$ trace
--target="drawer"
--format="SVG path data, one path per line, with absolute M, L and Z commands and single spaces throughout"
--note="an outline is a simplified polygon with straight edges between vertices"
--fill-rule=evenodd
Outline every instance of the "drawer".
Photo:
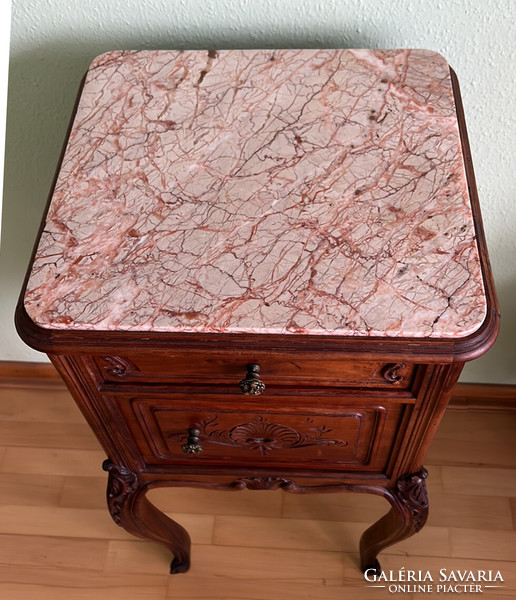
M 239 383 L 246 375 L 247 364 L 257 364 L 260 368 L 260 376 L 266 387 L 288 385 L 390 388 L 407 388 L 410 384 L 416 366 L 402 361 L 383 362 L 377 361 L 344 360 L 337 354 L 300 355 L 262 352 L 211 352 L 164 352 L 157 354 L 139 354 L 119 356 L 94 356 L 92 361 L 103 382 L 108 383 L 181 383 L 203 385 L 223 385 L 233 387 L 239 394 Z
M 401 402 L 394 402 L 386 406 L 372 400 L 321 411 L 312 408 L 321 404 L 319 398 L 312 398 L 305 408 L 300 407 L 294 412 L 274 410 L 241 409 L 233 411 L 218 398 L 197 403 L 193 410 L 188 404 L 161 398 L 123 397 L 118 395 L 112 398 L 122 413 L 140 452 L 148 465 L 170 465 L 244 467 L 264 467 L 335 470 L 361 470 L 383 472 L 389 459 L 393 445 L 398 438 L 403 415 L 408 407 Z M 189 454 L 188 450 L 198 450 L 197 443 L 203 448 L 201 452 Z M 279 397 L 274 405 L 282 406 Z M 197 439 L 190 437 L 192 428 Z

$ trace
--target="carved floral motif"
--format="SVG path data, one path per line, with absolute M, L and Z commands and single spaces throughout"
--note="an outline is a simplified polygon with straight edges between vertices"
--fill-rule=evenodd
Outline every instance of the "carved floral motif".
M 196 426 L 200 431 L 200 438 L 208 442 L 220 445 L 247 448 L 257 452 L 262 456 L 271 451 L 313 446 L 327 446 L 334 445 L 345 446 L 349 442 L 342 440 L 325 438 L 332 430 L 324 425 L 316 427 L 312 419 L 307 418 L 305 422 L 310 427 L 305 431 L 301 432 L 289 426 L 271 422 L 260 416 L 249 422 L 237 425 L 228 430 L 218 428 L 218 416 L 214 415 L 199 422 Z M 183 434 L 169 434 L 168 439 L 172 441 L 179 441 Z
M 104 367 L 104 371 L 111 374 L 119 377 L 123 377 L 127 375 L 133 371 L 133 365 L 126 359 L 122 358 L 118 356 L 106 356 L 108 357 L 103 357 L 103 361 L 107 364 Z
M 428 497 L 425 479 L 426 479 L 428 474 L 427 469 L 423 468 L 415 474 L 400 478 L 397 483 L 397 489 L 400 501 L 413 513 L 414 531 L 418 532 L 426 522 L 428 514 Z
M 137 476 L 126 467 L 113 464 L 110 460 L 105 460 L 102 466 L 103 470 L 109 473 L 107 489 L 107 500 L 110 513 L 114 521 L 119 525 L 121 524 L 121 513 L 122 507 L 127 498 L 138 489 L 138 483 Z
M 241 478 L 235 481 L 231 486 L 239 490 L 247 489 L 252 490 L 268 490 L 283 489 L 287 491 L 293 491 L 300 488 L 290 480 L 284 478 L 266 477 L 254 477 L 252 478 Z
M 398 384 L 402 382 L 404 377 L 398 372 L 406 367 L 406 363 L 396 363 L 394 364 L 388 364 L 385 368 L 383 372 L 383 377 L 389 382 L 394 384 Z

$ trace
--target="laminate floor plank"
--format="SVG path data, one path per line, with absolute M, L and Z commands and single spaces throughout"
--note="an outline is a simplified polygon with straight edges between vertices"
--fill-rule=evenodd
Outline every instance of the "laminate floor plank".
M 516 552 L 516 531 L 512 530 L 508 531 L 498 530 L 482 530 L 480 534 L 478 529 L 468 529 L 450 528 L 451 556 L 503 561 L 514 561 Z
M 100 582 L 96 587 L 80 588 L 71 586 L 61 587 L 45 584 L 4 583 L 0 582 L 0 597 L 10 600 L 101 600 L 105 599 L 114 600 L 166 600 L 167 592 L 165 587 L 152 584 L 135 582 L 124 585 L 104 585 Z M 48 574 L 44 577 L 48 581 L 52 579 L 52 575 Z
M 11 447 L 6 448 L 0 469 L 0 472 L 33 474 L 62 475 L 76 475 L 80 473 L 86 476 L 95 476 L 102 472 L 101 466 L 106 457 L 105 453 L 101 450 L 80 450 L 64 448 Z
M 511 498 L 509 499 L 511 507 L 512 516 L 513 522 L 513 529 L 515 529 L 516 531 L 516 496 L 515 498 Z
M 32 534 L 48 536 L 61 536 L 65 535 L 80 538 L 105 539 L 134 539 L 131 535 L 112 521 L 107 509 L 73 509 L 58 507 L 43 507 L 7 505 L 0 507 L 0 533 L 21 534 L 28 535 Z M 192 538 L 197 543 L 212 543 L 214 516 L 208 515 L 168 514 L 188 530 Z
M 301 580 L 296 582 L 279 580 L 272 581 L 262 578 L 239 580 L 227 577 L 215 579 L 211 578 L 196 578 L 186 575 L 181 581 L 175 580 L 170 582 L 168 599 L 175 600 L 220 600 L 270 600 L 274 598 L 304 600 L 341 600 L 348 598 L 355 600 L 382 600 L 388 597 L 388 592 L 382 593 L 382 590 L 372 590 L 365 588 L 362 581 L 358 581 L 351 585 L 329 585 L 324 581 L 311 580 L 305 581 Z M 404 598 L 413 598 L 412 594 L 402 596 Z
M 131 535 L 115 525 L 107 510 L 97 509 L 71 509 L 58 507 L 38 506 L 5 505 L 0 507 L 0 533 L 45 536 L 67 536 L 75 538 L 106 539 L 131 539 Z
M 428 525 L 446 527 L 471 528 L 493 530 L 499 530 L 513 529 L 511 510 L 510 499 L 506 497 L 459 494 L 429 494 L 429 510 Z
M 84 418 L 70 394 L 65 388 L 61 390 L 38 388 L 15 388 L 8 390 L 2 389 L 0 408 L 0 421 L 11 421 L 51 423 L 73 423 L 84 424 Z
M 187 509 L 188 513 L 201 514 L 251 516 L 277 517 L 281 516 L 283 500 L 286 495 L 282 490 L 262 491 L 245 490 L 241 491 L 225 491 L 203 490 L 188 488 L 160 488 L 151 490 L 148 495 L 149 499 L 162 510 L 168 512 L 181 512 Z
M 454 465 L 460 465 L 476 467 L 480 467 L 487 466 L 497 468 L 516 468 L 516 439 L 510 442 L 489 442 L 467 441 L 448 439 L 444 439 L 432 444 L 427 454 L 426 459 L 427 464 Z
M 52 506 L 56 506 L 61 495 L 64 482 L 64 477 L 57 475 L 42 475 L 32 474 L 28 477 L 23 473 L 0 473 L 0 505 Z
M 160 575 L 169 571 L 172 558 L 171 553 L 163 546 L 149 542 L 143 541 L 133 537 L 133 540 L 110 540 L 108 550 L 105 568 L 107 572 L 125 572 Z
M 315 520 L 320 521 L 345 521 L 369 524 L 384 515 L 390 508 L 388 501 L 379 496 L 369 494 L 347 493 L 330 493 L 326 494 L 284 494 L 282 518 L 287 519 Z
M 0 421 L 0 439 L 5 446 L 22 446 L 44 448 L 61 448 L 87 450 L 100 450 L 100 445 L 86 423 L 68 423 L 64 428 L 62 423 L 10 421 Z
M 29 568 L 37 567 L 68 568 L 99 570 L 103 569 L 106 563 L 108 550 L 108 540 L 93 540 L 80 538 L 48 536 L 0 534 L 0 565 L 14 565 L 25 566 Z
M 75 475 L 63 477 L 63 484 L 58 501 L 58 505 L 62 507 L 77 508 L 100 508 L 107 509 L 106 491 L 108 478 L 106 473 L 103 474 L 97 477 Z M 101 467 L 99 465 L 99 473 L 102 473 Z
M 504 469 L 481 467 L 471 467 L 443 466 L 441 469 L 443 481 L 443 489 L 445 493 L 454 493 L 468 495 L 475 495 L 507 497 L 516 497 L 516 469 Z
M 94 571 L 82 568 L 39 567 L 27 568 L 23 566 L 12 565 L 6 566 L 0 565 L 0 598 L 8 600 L 166 600 L 170 575 L 148 575 L 125 573 L 108 573 L 101 571 Z
M 215 520 L 214 541 L 216 545 L 232 545 L 242 531 L 246 532 L 245 539 L 240 540 L 241 545 L 252 547 L 265 547 L 287 549 L 305 548 L 311 550 L 342 552 L 354 552 L 358 547 L 360 537 L 364 530 L 364 523 L 287 519 L 274 519 L 227 516 L 217 516 Z M 432 555 L 445 555 L 450 552 L 448 528 L 426 526 L 420 535 L 404 540 L 385 550 L 385 552 L 398 554 L 413 553 Z
M 487 466 L 497 468 L 516 468 L 516 412 L 462 411 L 448 411 L 438 428 L 425 460 L 427 464 L 460 465 L 476 467 Z
M 435 585 L 448 583 L 454 583 L 454 578 L 459 578 L 461 572 L 466 578 L 471 571 L 475 575 L 482 571 L 486 579 L 494 579 L 499 571 L 503 581 L 492 581 L 493 584 L 503 586 L 499 589 L 477 595 L 482 598 L 500 598 L 499 593 L 512 597 L 516 597 L 516 570 L 513 563 L 490 559 L 478 559 L 470 557 L 461 558 L 450 556 L 445 558 L 411 555 L 405 557 L 403 564 L 405 571 L 411 570 L 417 573 L 421 571 L 424 577 L 428 570 Z M 381 563 L 384 570 L 397 572 L 400 567 L 398 558 L 394 555 L 385 555 L 382 559 Z M 433 594 L 437 597 L 447 597 L 440 594 Z M 453 592 L 449 597 L 454 597 Z M 418 596 L 423 598 L 423 593 Z
M 282 549 L 266 547 L 222 546 L 215 545 L 194 546 L 192 550 L 192 566 L 189 573 L 189 577 L 225 577 L 229 575 L 236 579 L 254 579 L 262 577 L 266 580 L 303 581 L 314 579 L 335 579 L 342 578 L 347 563 L 357 568 L 357 557 L 349 554 L 337 552 L 314 551 L 307 549 Z M 246 536 L 246 532 L 241 532 L 241 536 L 234 543 L 239 543 Z
M 490 411 L 472 411 L 463 410 L 459 411 L 448 411 L 438 428 L 433 440 L 436 445 L 445 440 L 454 440 L 482 444 L 486 443 L 509 444 L 514 443 L 514 432 L 516 428 L 516 412 Z

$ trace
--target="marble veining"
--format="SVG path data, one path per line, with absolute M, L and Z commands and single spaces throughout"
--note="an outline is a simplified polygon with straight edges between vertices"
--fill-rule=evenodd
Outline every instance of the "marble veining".
M 448 67 L 443 57 L 428 51 L 317 50 L 159 51 L 110 52 L 95 59 L 89 70 L 26 291 L 25 304 L 29 316 L 42 327 L 54 329 L 291 333 L 399 337 L 463 337 L 477 330 L 485 318 L 486 304 Z

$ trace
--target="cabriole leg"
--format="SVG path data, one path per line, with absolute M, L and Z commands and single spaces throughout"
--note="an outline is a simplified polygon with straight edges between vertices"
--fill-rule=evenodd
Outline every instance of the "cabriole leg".
M 107 500 L 110 513 L 115 523 L 122 527 L 130 533 L 141 538 L 159 543 L 169 549 L 174 555 L 170 570 L 171 573 L 179 573 L 186 572 L 190 565 L 190 538 L 186 530 L 155 507 L 145 496 L 149 487 L 139 481 L 137 475 L 125 467 L 116 465 L 107 459 L 103 464 L 103 469 L 109 473 L 107 489 Z
M 388 492 L 386 496 L 392 507 L 388 513 L 364 532 L 360 541 L 361 568 L 363 572 L 373 570 L 378 576 L 382 570 L 376 557 L 384 548 L 411 536 L 421 530 L 427 519 L 428 513 L 428 498 L 425 480 L 427 476 L 427 470 L 422 468 L 416 473 L 402 477 L 397 481 L 395 491 Z

